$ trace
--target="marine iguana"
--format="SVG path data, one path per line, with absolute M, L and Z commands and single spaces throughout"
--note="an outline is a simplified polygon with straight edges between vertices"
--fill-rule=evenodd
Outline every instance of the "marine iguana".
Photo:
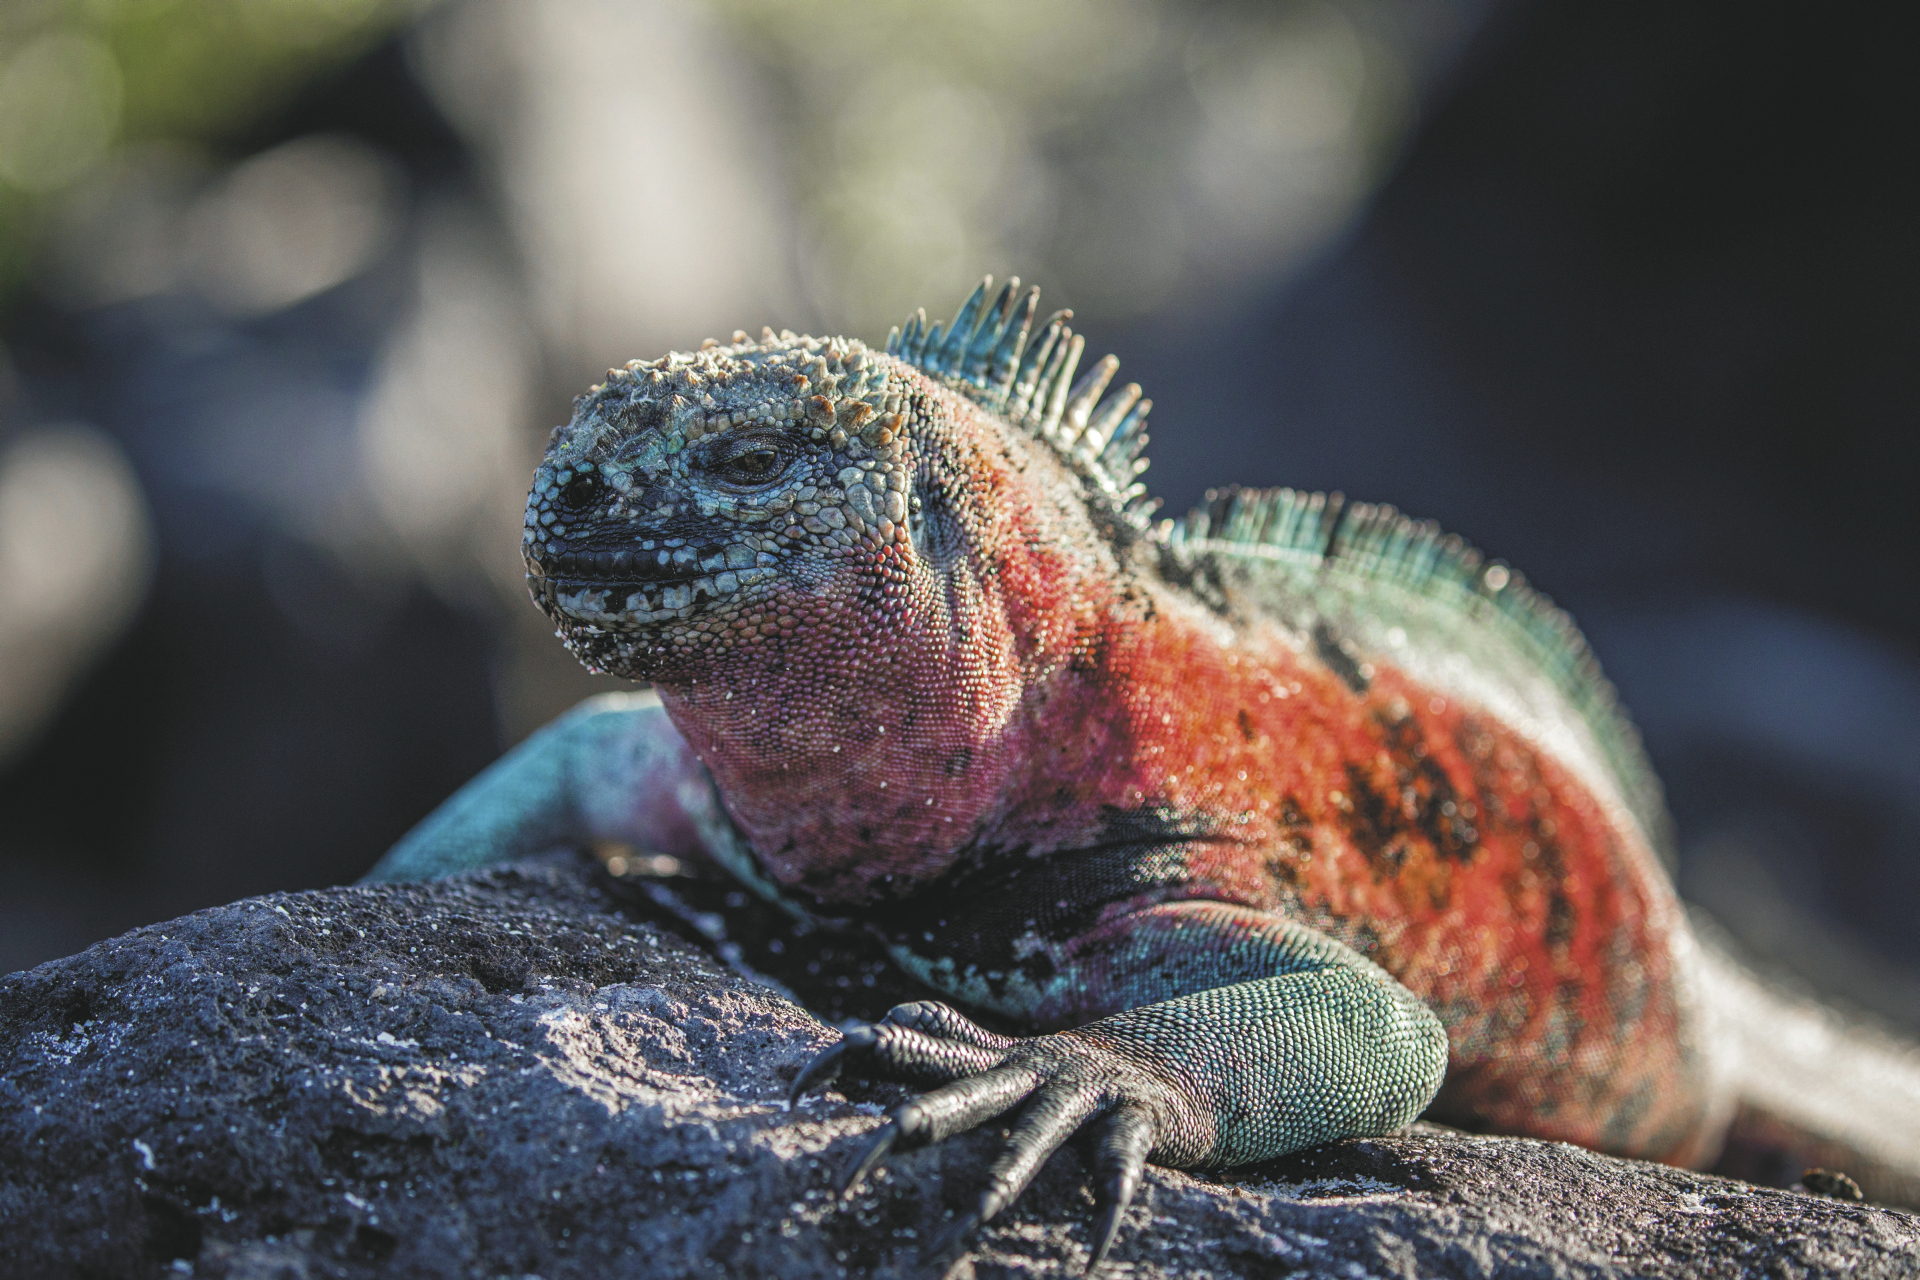
M 589 702 L 525 742 L 424 821 L 369 873 L 374 880 L 438 877 L 571 840 L 606 839 L 713 862 L 796 915 L 870 930 L 904 970 L 966 1007 L 1032 1033 L 1000 1036 L 942 1002 L 911 1003 L 847 1034 L 795 1081 L 795 1097 L 845 1071 L 931 1087 L 893 1110 L 848 1182 L 896 1148 L 934 1141 L 1017 1110 L 1010 1139 L 957 1240 L 1009 1204 L 1062 1142 L 1087 1129 L 1102 1206 L 1089 1266 L 1105 1255 L 1146 1160 L 1179 1167 L 1237 1166 L 1343 1136 L 1386 1133 L 1420 1116 L 1679 1163 L 1711 1161 L 1742 1106 L 1773 1089 L 1759 1115 L 1812 1132 L 1797 1081 L 1812 1072 L 1880 1117 L 1851 1131 L 1856 1172 L 1911 1195 L 1920 1090 L 1888 1044 L 1822 1057 L 1819 1015 L 1785 1005 L 1698 944 L 1665 869 L 1670 824 L 1636 733 L 1575 626 L 1515 571 L 1395 509 L 1284 489 L 1219 491 L 1183 520 L 1159 520 L 1139 481 L 1149 403 L 1135 384 L 1111 392 L 1113 356 L 1075 379 L 1084 344 L 1061 311 L 1035 328 L 1038 292 L 987 280 L 946 327 L 917 314 L 877 352 L 857 341 L 765 333 L 611 370 L 553 434 L 528 498 L 522 547 L 532 596 L 584 664 L 654 686 Z M 1776 1041 L 1798 1027 L 1799 1058 L 1783 1069 Z M 1715 1014 L 1744 1000 L 1746 1033 Z

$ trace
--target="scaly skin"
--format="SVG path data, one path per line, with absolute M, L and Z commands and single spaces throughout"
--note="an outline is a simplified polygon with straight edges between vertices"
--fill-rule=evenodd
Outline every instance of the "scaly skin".
M 529 742 L 410 835 L 372 874 L 381 878 L 447 874 L 568 838 L 599 837 L 714 858 L 791 910 L 876 931 L 906 969 L 955 998 L 1043 1033 L 1016 1041 L 986 1033 L 946 1006 L 905 1006 L 841 1044 L 797 1082 L 796 1094 L 845 1068 L 942 1086 L 899 1110 L 856 1175 L 895 1144 L 936 1139 L 1021 1106 L 1013 1139 L 968 1227 L 993 1215 L 1076 1128 L 1093 1123 L 1104 1214 L 1096 1260 L 1146 1158 L 1184 1166 L 1240 1164 L 1344 1135 L 1390 1131 L 1426 1109 L 1453 1121 L 1678 1162 L 1711 1157 L 1732 1104 L 1711 1080 L 1688 969 L 1691 936 L 1658 859 L 1630 729 L 1580 701 L 1598 675 L 1542 676 L 1545 659 L 1486 605 L 1525 590 L 1456 545 L 1436 543 L 1466 575 L 1459 603 L 1328 551 L 1302 559 L 1279 534 L 1222 541 L 1148 527 L 1129 482 L 1143 403 L 1134 387 L 1097 406 L 1112 360 L 1067 394 L 1078 345 L 1057 320 L 1028 346 L 1033 301 L 1008 289 L 984 314 L 977 293 L 945 342 L 910 327 L 897 359 L 849 341 L 766 336 L 612 372 L 556 434 L 532 486 L 524 545 L 534 597 L 589 666 L 653 683 L 658 695 L 591 704 Z M 1285 493 L 1238 509 L 1278 523 Z M 1565 628 L 1529 596 L 1515 617 Z

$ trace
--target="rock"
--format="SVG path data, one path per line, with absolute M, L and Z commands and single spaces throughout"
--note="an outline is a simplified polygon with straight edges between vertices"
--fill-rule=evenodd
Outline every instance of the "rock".
M 0 1254 L 18 1276 L 363 1277 L 861 1276 L 928 1275 L 922 1247 L 976 1192 L 995 1138 L 982 1133 L 898 1157 L 850 1204 L 832 1194 L 837 1175 L 894 1091 L 832 1093 L 789 1115 L 779 1101 L 796 1068 L 835 1034 L 784 996 L 739 976 L 675 935 L 636 920 L 606 876 L 573 859 L 427 885 L 356 887 L 256 898 L 139 930 L 0 982 Z M 1920 1218 L 1846 1200 L 1776 1191 L 1535 1141 L 1468 1136 L 1422 1126 L 1402 1137 L 1343 1143 L 1219 1180 L 1151 1170 L 1115 1248 L 1131 1277 L 1255 1274 L 1407 1276 L 1828 1275 L 1911 1277 L 1920 1271 Z M 956 1265 L 959 1276 L 1078 1275 L 1091 1203 L 1077 1156 L 1068 1153 Z

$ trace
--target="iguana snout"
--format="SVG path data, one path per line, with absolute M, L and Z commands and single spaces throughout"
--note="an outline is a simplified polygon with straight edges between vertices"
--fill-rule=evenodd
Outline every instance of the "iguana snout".
M 691 495 L 676 493 L 671 485 L 638 480 L 615 464 L 587 463 L 543 469 L 529 505 L 523 552 L 533 597 L 555 621 L 630 631 L 687 620 L 709 606 L 725 602 L 774 577 L 780 558 L 759 548 L 740 522 L 701 512 Z

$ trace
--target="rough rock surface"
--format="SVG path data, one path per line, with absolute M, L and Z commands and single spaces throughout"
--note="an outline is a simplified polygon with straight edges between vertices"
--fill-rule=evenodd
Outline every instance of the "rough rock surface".
M 836 1175 L 892 1093 L 831 1094 L 789 1115 L 778 1101 L 795 1069 L 834 1033 L 785 997 L 742 978 L 678 937 L 635 919 L 612 883 L 581 859 L 427 885 L 362 887 L 258 898 L 149 927 L 0 982 L 0 1255 L 13 1276 L 433 1277 L 933 1275 L 921 1248 L 976 1191 L 993 1135 L 899 1156 L 850 1204 L 831 1194 Z M 1153 1169 L 1124 1227 L 1109 1275 L 1510 1276 L 1920 1275 L 1920 1220 L 1902 1213 L 1602 1157 L 1560 1145 L 1422 1130 L 1396 1138 L 1341 1144 L 1218 1181 Z M 1056 1158 L 1030 1193 L 955 1263 L 953 1275 L 1077 1275 L 1090 1206 L 1077 1156 Z

